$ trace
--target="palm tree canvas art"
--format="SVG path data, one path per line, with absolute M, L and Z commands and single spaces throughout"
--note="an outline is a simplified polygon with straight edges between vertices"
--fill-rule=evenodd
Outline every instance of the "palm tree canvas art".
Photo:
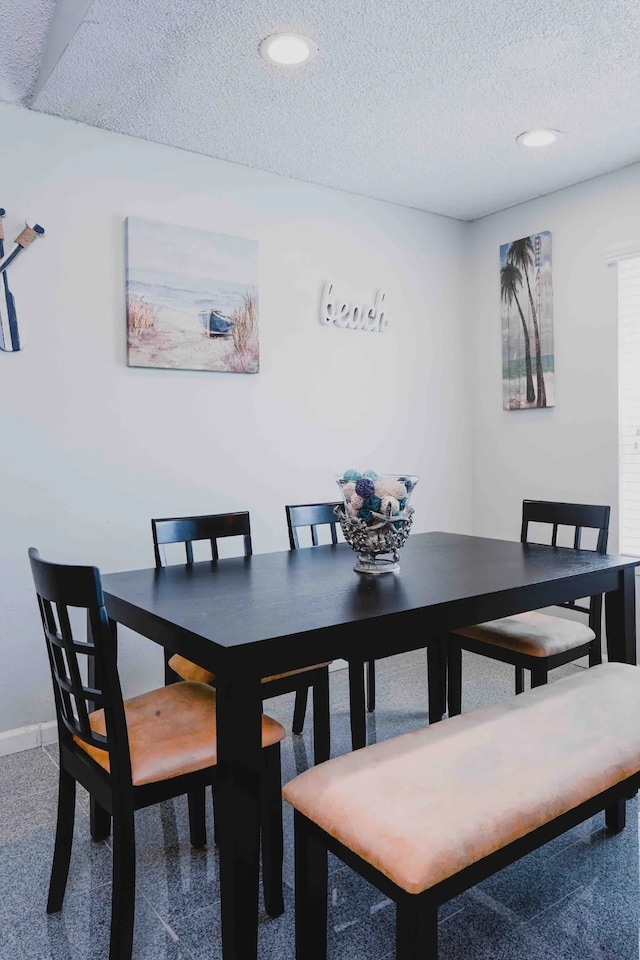
M 500 277 L 503 365 L 503 407 L 508 410 L 551 406 L 555 404 L 554 391 L 553 314 L 551 272 L 551 233 L 547 231 L 500 245 Z

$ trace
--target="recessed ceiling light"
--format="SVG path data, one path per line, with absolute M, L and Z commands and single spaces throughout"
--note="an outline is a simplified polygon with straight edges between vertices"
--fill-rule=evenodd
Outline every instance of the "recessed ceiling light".
M 524 132 L 516 138 L 516 142 L 525 146 L 532 147 L 540 147 L 547 146 L 555 142 L 559 135 L 558 131 L 548 129 L 540 128 Z
M 313 58 L 318 52 L 317 46 L 309 39 L 301 35 L 293 34 L 275 34 L 264 39 L 260 45 L 260 53 L 265 60 L 279 65 L 292 66 L 301 64 Z

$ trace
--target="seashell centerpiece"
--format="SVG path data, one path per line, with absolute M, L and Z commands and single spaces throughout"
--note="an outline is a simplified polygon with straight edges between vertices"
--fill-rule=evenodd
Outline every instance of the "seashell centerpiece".
M 413 509 L 408 503 L 419 477 L 406 474 L 379 474 L 371 469 L 363 473 L 353 469 L 349 469 L 336 478 L 344 501 L 335 510 L 346 541 L 359 556 L 353 570 L 358 572 L 376 574 L 395 572 L 399 571 L 399 551 L 407 540 L 413 519 Z

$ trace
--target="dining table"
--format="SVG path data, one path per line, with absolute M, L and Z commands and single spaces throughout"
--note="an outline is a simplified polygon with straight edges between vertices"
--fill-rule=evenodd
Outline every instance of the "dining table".
M 262 677 L 341 658 L 358 663 L 419 649 L 456 628 L 603 593 L 607 659 L 636 663 L 635 574 L 638 558 L 437 531 L 411 533 L 401 552 L 398 573 L 375 575 L 354 572 L 355 554 L 346 543 L 323 545 L 304 550 L 256 553 L 251 556 L 110 573 L 103 576 L 104 601 L 113 626 L 121 624 L 216 673 L 219 780 L 216 795 L 216 818 L 219 841 L 222 955 L 225 960 L 257 960 L 258 918 Z

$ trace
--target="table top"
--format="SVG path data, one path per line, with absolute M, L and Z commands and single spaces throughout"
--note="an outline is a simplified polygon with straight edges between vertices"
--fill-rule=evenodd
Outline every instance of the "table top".
M 263 666 L 277 665 L 276 642 L 304 637 L 312 648 L 311 639 L 322 633 L 322 659 L 343 655 L 357 627 L 370 633 L 392 615 L 394 628 L 415 627 L 419 614 L 424 628 L 426 614 L 431 632 L 435 632 L 617 588 L 619 571 L 640 564 L 640 559 L 531 544 L 439 532 L 411 534 L 400 554 L 400 573 L 374 576 L 354 573 L 355 554 L 346 543 L 236 558 L 107 574 L 102 579 L 109 615 L 170 648 L 201 657 L 198 662 L 219 665 L 219 657 L 238 649 L 251 658 L 254 646 L 272 642 L 274 658 Z

